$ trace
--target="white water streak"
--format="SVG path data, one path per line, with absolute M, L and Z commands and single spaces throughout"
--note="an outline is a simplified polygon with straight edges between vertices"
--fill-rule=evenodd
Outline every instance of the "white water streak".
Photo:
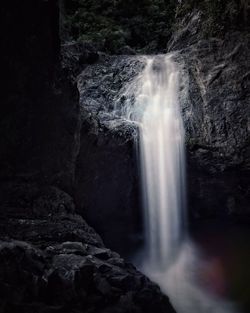
M 140 151 L 143 180 L 145 216 L 145 226 L 147 241 L 147 248 L 148 256 L 152 265 L 158 267 L 165 267 L 170 260 L 174 251 L 173 247 L 177 247 L 180 242 L 183 227 L 184 197 L 184 132 L 181 115 L 179 111 L 178 98 L 178 89 L 179 73 L 175 64 L 169 56 L 153 59 L 149 59 L 143 74 L 143 80 L 139 102 L 134 105 L 140 105 L 141 100 L 146 103 L 140 125 Z
M 218 299 L 209 294 L 198 284 L 195 278 L 195 268 L 201 261 L 198 251 L 192 243 L 188 241 L 185 226 L 185 168 L 184 131 L 178 98 L 179 90 L 179 74 L 178 66 L 173 60 L 171 55 L 148 57 L 146 61 L 146 66 L 142 74 L 137 77 L 122 93 L 127 98 L 123 110 L 123 116 L 127 119 L 138 123 L 140 132 L 140 152 L 142 183 L 144 198 L 144 211 L 146 246 L 141 264 L 141 268 L 152 280 L 156 281 L 169 296 L 178 313 L 226 313 L 235 312 L 233 306 L 229 303 Z

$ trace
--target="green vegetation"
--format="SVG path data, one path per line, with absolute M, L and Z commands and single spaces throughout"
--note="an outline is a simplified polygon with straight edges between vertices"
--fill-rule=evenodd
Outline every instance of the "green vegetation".
M 178 20 L 197 9 L 203 12 L 202 32 L 204 37 L 219 36 L 223 36 L 226 31 L 242 28 L 246 24 L 247 14 L 247 0 L 184 0 L 180 1 L 174 0 L 63 0 L 65 15 L 63 28 L 68 35 L 68 39 L 72 40 L 93 42 L 98 49 L 110 53 L 119 53 L 127 46 L 132 47 L 135 51 L 145 53 L 163 52 L 174 29 L 178 28 Z
M 98 45 L 99 49 L 108 52 L 114 53 L 123 47 L 128 45 L 136 50 L 151 52 L 157 50 L 163 51 L 171 34 L 171 26 L 174 20 L 176 4 L 176 0 L 83 0 L 69 0 L 65 2 L 66 19 L 64 25 L 72 39 L 93 42 Z

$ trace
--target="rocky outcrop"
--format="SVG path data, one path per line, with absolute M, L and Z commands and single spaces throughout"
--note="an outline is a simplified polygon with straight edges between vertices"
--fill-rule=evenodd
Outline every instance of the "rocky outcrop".
M 77 162 L 76 171 L 76 181 L 75 196 L 78 212 L 86 218 L 89 223 L 95 227 L 109 246 L 124 254 L 134 251 L 135 244 L 138 244 L 138 234 L 140 230 L 140 209 L 138 175 L 136 156 L 136 145 L 134 140 L 137 133 L 135 127 L 126 122 L 122 116 L 116 100 L 122 87 L 135 76 L 143 65 L 136 57 L 112 57 L 102 56 L 98 63 L 89 66 L 78 76 L 78 87 L 80 95 L 81 123 L 82 122 L 80 151 Z
M 178 50 L 184 61 L 189 80 L 189 96 L 182 103 L 187 137 L 189 202 L 190 210 L 193 217 L 204 217 L 249 215 L 249 202 L 250 198 L 249 181 L 250 160 L 249 137 L 250 97 L 249 89 L 250 67 L 249 68 L 250 37 L 247 31 L 227 33 L 224 38 L 216 38 L 204 39 L 202 35 L 202 25 L 205 17 L 199 12 L 193 12 L 180 23 L 180 28 L 174 35 L 169 44 L 169 50 Z
M 127 263 L 116 253 L 104 247 L 102 240 L 96 232 L 78 215 L 74 214 L 74 207 L 72 198 L 64 192 L 54 187 L 48 187 L 37 196 L 37 186 L 27 186 L 31 192 L 27 195 L 26 202 L 23 206 L 27 210 L 28 204 L 32 205 L 29 216 L 23 209 L 15 210 L 11 207 L 5 207 L 5 213 L 0 220 L 0 291 L 1 312 L 84 312 L 150 312 L 174 312 L 166 296 L 161 293 L 159 287 L 152 283 L 131 264 Z

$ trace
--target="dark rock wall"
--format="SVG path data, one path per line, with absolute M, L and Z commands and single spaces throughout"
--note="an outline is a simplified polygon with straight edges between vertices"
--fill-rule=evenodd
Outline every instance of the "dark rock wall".
M 14 1 L 3 1 L 0 8 L 1 22 L 1 67 L 2 83 L 0 121 L 1 155 L 0 159 L 1 165 L 0 180 L 16 180 L 21 181 L 30 180 L 59 185 L 69 191 L 72 187 L 74 172 L 74 163 L 78 148 L 78 126 L 79 116 L 78 111 L 77 92 L 71 88 L 71 83 L 65 79 L 60 68 L 60 42 L 58 34 L 59 22 L 59 17 L 57 1 L 36 1 L 26 0 L 21 2 L 13 0 Z
M 26 187 L 33 195 L 32 211 L 28 214 L 24 210 L 20 211 L 16 210 L 5 212 L 5 216 L 1 216 L 0 223 L 0 312 L 5 313 L 27 312 L 46 313 L 56 312 L 61 313 L 99 312 L 130 313 L 149 312 L 155 311 L 165 313 L 175 313 L 167 297 L 161 293 L 160 288 L 150 281 L 131 264 L 127 263 L 116 253 L 104 247 L 103 243 L 99 235 L 78 215 L 74 213 L 74 201 L 69 195 L 55 187 L 47 187 L 42 189 L 36 185 L 30 185 Z
M 58 11 L 57 1 L 30 0 L 14 1 L 1 2 L 0 14 L 1 32 L 1 67 L 2 81 L 0 121 L 1 164 L 0 181 L 0 312 L 7 313 L 23 312 L 28 313 L 52 313 L 109 312 L 119 313 L 132 312 L 136 313 L 153 311 L 175 313 L 167 297 L 162 294 L 158 286 L 152 283 L 131 264 L 126 263 L 117 253 L 105 248 L 101 238 L 76 212 L 75 201 L 69 194 L 73 189 L 76 159 L 79 150 L 80 120 L 79 106 L 76 88 L 71 82 L 75 74 L 68 72 L 68 67 L 61 68 L 60 61 Z
M 249 139 L 250 93 L 250 61 L 249 57 L 250 47 L 250 36 L 247 31 L 226 33 L 224 38 L 201 39 L 201 34 L 204 17 L 200 12 L 195 12 L 184 22 L 180 23 L 180 28 L 174 35 L 168 46 L 171 51 L 178 50 L 185 63 L 186 72 L 189 78 L 188 84 L 189 94 L 187 98 L 181 97 L 187 138 L 188 166 L 188 172 L 189 204 L 190 212 L 193 217 L 216 217 L 220 216 L 227 217 L 249 215 L 249 202 L 250 198 L 249 181 L 250 160 Z
M 91 133 L 91 128 L 86 133 L 87 125 L 82 127 L 81 146 L 76 168 L 76 182 L 75 197 L 78 211 L 90 224 L 95 226 L 96 230 L 100 233 L 104 241 L 108 246 L 124 255 L 134 251 L 136 242 L 136 233 L 138 233 L 140 228 L 139 224 L 140 216 L 139 190 L 135 149 L 133 145 L 133 140 L 126 142 L 121 138 L 108 132 L 99 132 L 96 134 Z
M 116 99 L 122 87 L 133 78 L 141 64 L 136 58 L 130 57 L 101 57 L 98 63 L 89 66 L 78 76 L 78 87 L 80 94 L 80 101 L 82 125 L 81 134 L 81 146 L 77 161 L 76 172 L 75 198 L 78 212 L 83 215 L 90 224 L 94 226 L 101 235 L 105 243 L 122 254 L 131 253 L 139 243 L 138 235 L 141 231 L 140 192 L 136 153 L 135 135 L 136 130 L 118 116 L 114 117 Z

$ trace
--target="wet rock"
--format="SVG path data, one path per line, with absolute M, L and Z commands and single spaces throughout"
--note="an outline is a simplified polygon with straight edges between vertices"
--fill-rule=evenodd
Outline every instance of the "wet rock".
M 126 122 L 120 115 L 121 107 L 115 111 L 116 99 L 121 88 L 134 77 L 144 65 L 137 57 L 112 57 L 102 56 L 98 63 L 89 66 L 78 76 L 78 87 L 80 95 L 81 117 L 82 122 L 80 151 L 77 162 L 76 170 L 75 196 L 78 213 L 83 215 L 90 224 L 94 226 L 105 242 L 109 247 L 123 254 L 130 253 L 139 242 L 134 242 L 135 234 L 139 232 L 140 208 L 140 193 L 138 183 L 138 171 L 136 159 L 136 144 L 134 139 L 137 135 L 136 127 Z
M 190 213 L 193 218 L 221 217 L 228 218 L 236 218 L 243 215 L 247 216 L 250 212 L 248 203 L 250 199 L 249 181 L 250 165 L 249 130 L 250 103 L 249 82 L 250 65 L 249 59 L 250 37 L 248 32 L 229 32 L 222 38 L 214 38 L 204 39 L 200 30 L 205 17 L 198 12 L 191 14 L 187 15 L 179 25 L 179 29 L 173 36 L 169 44 L 169 49 L 173 50 L 178 49 L 180 57 L 185 64 L 184 71 L 189 78 L 186 82 L 189 90 L 188 97 L 182 89 L 180 98 L 182 106 L 186 132 L 187 151 L 188 187 Z M 234 196 L 234 204 L 232 210 L 232 202 L 227 200 Z
M 29 244 L 25 242 L 10 240 L 0 242 L 0 284 L 2 312 L 15 312 L 24 310 L 31 313 L 33 309 L 37 312 L 80 312 L 84 309 L 84 312 L 150 312 L 153 306 L 157 308 L 157 312 L 174 312 L 167 298 L 161 294 L 160 289 L 147 279 L 140 279 L 144 276 L 134 268 L 128 266 L 123 262 L 123 266 L 114 265 L 93 255 L 80 255 L 72 251 L 80 252 L 86 244 L 78 242 L 67 242 L 56 245 L 53 250 L 50 246 L 38 248 L 36 244 Z M 71 253 L 65 250 L 70 249 Z

